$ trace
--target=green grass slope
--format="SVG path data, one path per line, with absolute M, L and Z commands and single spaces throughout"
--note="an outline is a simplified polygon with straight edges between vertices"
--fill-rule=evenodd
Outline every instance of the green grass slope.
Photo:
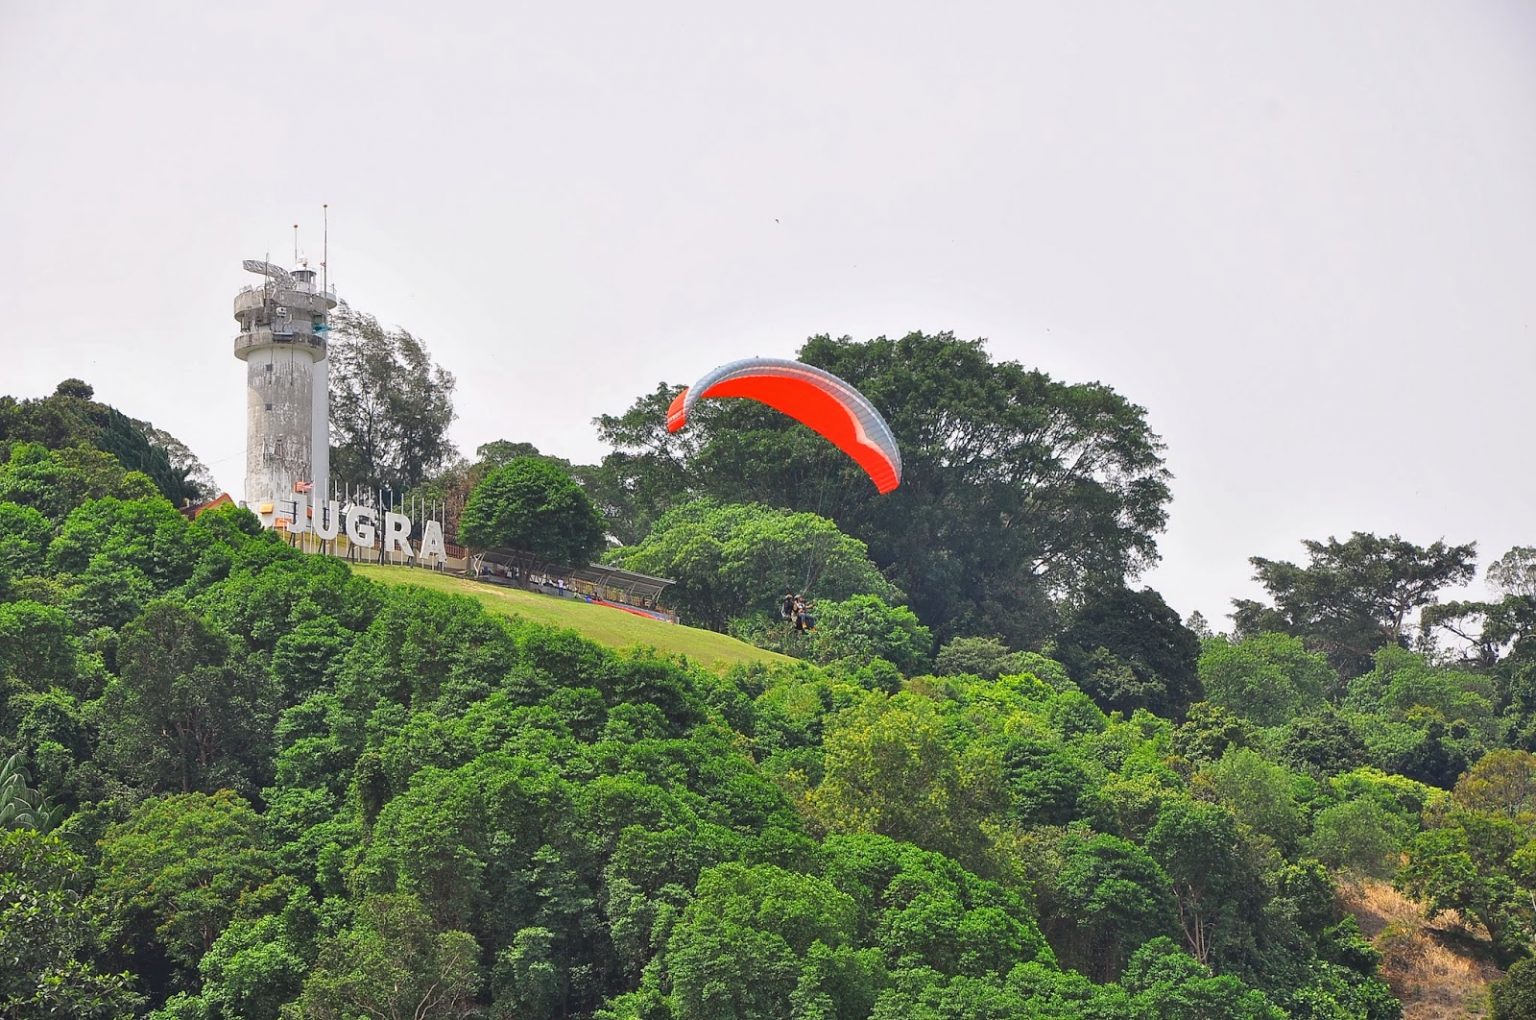
M 750 645 L 726 635 L 685 626 L 662 623 L 608 607 L 518 590 L 458 576 L 399 566 L 353 565 L 352 569 L 368 579 L 387 584 L 412 585 L 475 599 L 494 613 L 576 630 L 597 643 L 622 648 L 646 645 L 664 653 L 681 653 L 694 661 L 716 669 L 748 662 L 793 661 L 782 655 Z

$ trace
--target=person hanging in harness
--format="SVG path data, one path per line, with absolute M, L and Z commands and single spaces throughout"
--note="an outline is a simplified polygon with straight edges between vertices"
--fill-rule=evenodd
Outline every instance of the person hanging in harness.
M 795 616 L 796 608 L 799 598 L 791 590 L 786 589 L 780 608 L 781 618 L 788 622 L 793 622 Z
M 797 632 L 802 633 L 813 631 L 815 627 L 815 618 L 811 612 L 812 606 L 809 601 L 802 598 L 797 600 L 794 617 L 794 627 Z

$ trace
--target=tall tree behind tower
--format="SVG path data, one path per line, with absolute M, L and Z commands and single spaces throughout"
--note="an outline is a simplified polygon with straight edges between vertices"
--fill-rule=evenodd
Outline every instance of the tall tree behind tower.
M 452 399 L 455 377 L 433 361 L 424 343 L 404 329 L 385 329 L 373 316 L 342 306 L 332 316 L 329 349 L 330 368 L 329 407 L 332 475 L 338 480 L 357 486 L 392 489 L 398 494 L 415 486 L 449 462 L 458 453 L 446 433 L 455 416 Z

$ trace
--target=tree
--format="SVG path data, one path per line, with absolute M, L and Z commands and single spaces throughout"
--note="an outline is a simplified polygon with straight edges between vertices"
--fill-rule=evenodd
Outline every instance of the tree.
M 1057 908 L 1051 912 L 1055 923 L 1046 929 L 1065 966 L 1070 966 L 1100 981 L 1116 980 L 1131 954 L 1145 942 L 1174 930 L 1174 906 L 1168 877 L 1146 852 L 1129 841 L 1114 836 L 1069 831 L 1061 846 L 1062 868 L 1054 877 L 1051 894 Z
M 1536 632 L 1536 595 L 1510 593 L 1498 602 L 1463 601 L 1455 600 L 1425 607 L 1421 614 L 1421 626 L 1428 636 L 1442 629 L 1462 642 L 1462 658 L 1476 668 L 1491 670 L 1502 665 L 1518 668 L 1536 655 L 1536 642 L 1529 641 Z
M 518 931 L 511 944 L 499 954 L 493 978 L 497 1015 L 512 1020 L 553 1020 L 563 1013 L 567 993 L 566 970 L 559 965 L 555 933 L 544 927 L 530 926 Z
M 1465 809 L 1498 815 L 1529 829 L 1536 829 L 1536 754 L 1516 749 L 1498 749 L 1484 756 L 1456 782 L 1452 797 L 1458 806 Z
M 143 1005 L 143 998 L 132 991 L 129 974 L 101 974 L 88 957 L 96 930 L 81 902 L 79 890 L 88 871 L 86 862 L 55 837 L 27 829 L 6 831 L 0 826 L 0 960 L 0 1015 L 8 1018 L 69 1017 L 79 1020 L 125 1020 Z
M 32 507 L 8 502 L 0 502 L 0 569 L 15 577 L 41 572 L 45 550 L 52 537 L 52 525 L 42 513 Z
M 203 985 L 199 998 L 207 1004 L 210 1017 L 238 1017 L 242 1020 L 277 1020 L 284 1004 L 295 999 L 302 990 L 305 976 L 315 956 L 315 935 L 319 923 L 318 910 L 311 896 L 290 877 L 284 876 L 241 898 L 238 914 L 214 942 L 199 964 Z
M 265 671 L 233 658 L 229 639 L 178 602 L 157 602 L 123 628 L 118 647 L 120 679 L 110 682 L 102 700 L 111 723 L 100 755 L 124 775 L 154 791 L 210 791 L 229 785 L 254 793 L 260 786 L 270 753 L 270 730 L 277 706 L 272 681 Z
M 712 1020 L 726 1016 L 742 1020 L 772 1020 L 793 1015 L 792 1000 L 808 976 L 813 978 L 816 958 L 841 947 L 855 929 L 855 901 L 825 880 L 767 865 L 749 866 L 729 862 L 703 872 L 699 878 L 695 896 L 669 938 L 664 959 L 672 982 L 672 1004 L 677 1020 Z M 836 1003 L 831 1003 L 830 1015 L 841 1015 Z
M 177 505 L 200 494 L 196 483 L 188 480 L 197 459 L 174 437 L 145 423 L 132 420 L 113 407 L 93 401 L 91 387 L 77 379 L 63 381 L 52 395 L 44 399 L 18 402 L 8 400 L 0 404 L 0 451 L 7 444 L 39 443 L 55 450 L 86 447 L 111 455 L 123 471 L 144 473 L 163 496 Z M 180 466 L 174 461 L 179 455 L 184 458 Z
M 937 674 L 943 676 L 974 675 L 987 680 L 993 680 L 1006 672 L 1012 672 L 1012 654 L 1008 647 L 995 637 L 956 637 L 943 646 L 936 657 L 934 668 Z
M 333 476 L 357 486 L 403 493 L 420 484 L 451 460 L 457 451 L 446 433 L 455 417 L 452 400 L 456 378 L 432 361 L 425 344 L 404 329 L 385 329 L 373 316 L 343 307 L 333 314 L 329 336 L 331 469 Z
M 1493 709 L 1494 685 L 1491 679 L 1479 673 L 1432 665 L 1422 656 L 1395 646 L 1385 646 L 1374 655 L 1372 670 L 1356 677 L 1345 700 L 1346 706 L 1357 711 L 1377 713 L 1391 719 L 1408 723 L 1422 729 L 1434 722 L 1447 727 L 1459 723 L 1488 739 L 1496 735 L 1497 724 Z
M 13 677 L 24 682 L 30 687 L 41 690 L 55 684 L 67 684 L 75 675 L 75 661 L 79 645 L 73 635 L 70 617 L 60 609 L 28 600 L 0 602 L 0 678 Z M 0 721 L 6 717 L 5 708 L 0 708 Z
M 1136 993 L 1134 1015 L 1172 1020 L 1280 1020 L 1287 1014 L 1269 1002 L 1265 995 L 1229 975 L 1212 976 L 1207 967 L 1180 950 L 1171 938 L 1161 937 L 1144 944 L 1132 957 L 1123 979 L 1126 988 Z
M 1251 747 L 1256 741 L 1255 727 L 1247 719 L 1211 702 L 1197 702 L 1190 707 L 1186 720 L 1174 730 L 1170 743 L 1173 750 L 1194 764 L 1217 761 L 1223 757 L 1231 747 Z
M 1413 611 L 1435 603 L 1439 590 L 1471 580 L 1475 573 L 1475 543 L 1452 546 L 1440 540 L 1426 546 L 1415 545 L 1394 534 L 1385 538 L 1357 531 L 1348 540 L 1304 541 L 1310 561 L 1306 566 L 1258 557 L 1249 559 L 1255 569 L 1254 579 L 1264 586 L 1274 601 L 1273 609 L 1251 600 L 1234 600 L 1234 621 L 1241 636 L 1264 630 L 1284 630 L 1323 652 L 1342 675 L 1349 679 L 1369 669 L 1370 656 L 1385 644 L 1406 645 Z
M 504 466 L 517 457 L 541 457 L 571 472 L 578 483 L 587 488 L 586 478 L 580 473 L 586 469 L 577 469 L 561 458 L 545 455 L 530 443 L 498 440 L 477 447 L 475 462 L 471 463 L 456 455 L 450 458 L 439 471 L 403 493 L 396 493 L 396 506 L 427 505 L 440 516 L 445 534 L 452 540 L 458 540 L 461 516 L 469 496 L 490 471 Z
M 1307 651 L 1300 639 L 1283 634 L 1260 632 L 1234 644 L 1223 638 L 1212 638 L 1204 644 L 1197 668 L 1206 698 L 1264 726 L 1278 726 L 1323 702 L 1325 691 L 1336 685 L 1336 678 L 1325 657 Z
M 210 796 L 196 793 L 151 799 L 140 804 L 124 822 L 110 826 L 101 842 L 100 878 L 88 901 L 110 947 L 128 962 L 153 990 L 191 986 L 199 962 L 232 918 L 238 897 L 267 883 L 273 874 L 261 817 L 240 797 L 226 790 Z
M 128 568 L 141 574 L 162 594 L 190 579 L 202 549 L 201 534 L 190 533 L 188 522 L 163 498 L 121 500 L 112 496 L 88 501 L 70 512 L 48 550 L 47 565 L 55 571 L 82 575 L 107 568 Z
M 1028 907 L 1013 892 L 976 876 L 946 856 L 880 835 L 829 836 L 822 846 L 823 876 L 854 901 L 859 919 L 855 938 L 878 950 L 897 972 L 892 976 L 931 981 L 938 975 L 962 975 L 995 981 L 1016 965 L 1031 961 L 1054 961 Z
M 1076 820 L 1086 813 L 1082 808 L 1083 802 L 1091 802 L 1094 793 L 1093 784 L 1081 761 L 1064 749 L 1048 741 L 1017 735 L 999 740 L 1000 764 L 999 775 L 1006 789 L 1009 814 L 1025 826 L 1064 825 Z
M 1214 632 L 1204 614 L 1198 610 L 1191 612 L 1185 621 L 1185 626 L 1203 642 L 1218 636 Z
M 862 390 L 886 417 L 902 450 L 905 484 L 880 498 L 857 468 L 822 438 L 771 410 L 742 401 L 721 401 L 690 416 L 689 427 L 675 434 L 665 432 L 665 407 L 677 389 L 663 384 L 621 416 L 599 418 L 599 435 L 616 449 L 603 463 L 621 476 L 609 489 L 638 516 L 658 513 L 686 493 L 709 495 L 727 502 L 759 502 L 822 514 L 868 544 L 875 563 L 911 598 L 914 610 L 945 639 L 958 634 L 995 633 L 1017 648 L 1035 644 L 1050 631 L 1052 599 L 1079 594 L 1091 581 L 1121 583 L 1157 560 L 1155 536 L 1165 524 L 1168 492 L 1159 439 L 1147 426 L 1144 411 L 1101 384 L 1065 384 L 1013 362 L 993 363 L 980 342 L 914 332 L 898 340 L 813 337 L 798 352 L 801 360 L 832 372 Z
M 54 828 L 63 815 L 63 805 L 49 806 L 43 793 L 29 785 L 31 777 L 22 762 L 22 753 L 18 751 L 0 764 L 0 830 L 28 828 L 46 832 Z
M 821 600 L 843 600 L 858 595 L 874 595 L 894 603 L 901 594 L 885 580 L 869 558 L 865 544 L 839 530 L 834 522 L 810 513 L 779 510 L 760 504 L 724 504 L 700 499 L 677 507 L 665 514 L 642 543 L 613 550 L 608 560 L 626 569 L 671 578 L 678 583 L 668 596 L 696 624 L 722 631 L 734 619 L 755 614 L 776 619 L 781 598 L 786 591 Z
M 1321 776 L 1329 776 L 1348 771 L 1364 764 L 1367 756 L 1365 743 L 1348 717 L 1326 704 L 1319 710 L 1293 719 L 1283 728 L 1278 749 L 1280 757 L 1293 767 Z
M 1536 597 L 1536 547 L 1516 546 L 1488 566 L 1486 573 L 1487 583 L 1497 592 L 1506 596 Z
M 1199 642 L 1157 592 L 1149 588 L 1136 592 L 1122 587 L 1095 592 L 1078 610 L 1057 640 L 1057 657 L 1066 665 L 1073 679 L 1102 706 L 1129 712 L 1140 706 L 1165 717 L 1181 717 L 1190 704 L 1201 699 L 1198 670 Z
M 213 498 L 219 491 L 213 474 L 188 446 L 170 433 L 148 422 L 133 420 L 133 425 L 158 449 L 164 452 L 173 475 L 179 478 L 186 499 L 201 501 Z
M 207 532 L 190 528 L 187 521 L 163 497 L 124 500 L 113 497 L 89 500 L 71 511 L 48 550 L 47 565 L 66 576 L 69 607 L 79 624 L 87 629 L 99 626 L 119 627 L 141 611 L 142 607 L 155 596 L 167 594 L 191 579 L 211 541 Z
M 856 595 L 845 600 L 821 603 L 815 607 L 818 628 L 810 635 L 809 659 L 826 664 L 842 661 L 858 668 L 880 659 L 892 664 L 904 675 L 915 675 L 927 669 L 930 662 L 931 634 L 911 610 L 901 606 L 891 606 L 875 595 Z M 801 651 L 791 637 L 788 642 L 791 655 Z M 794 633 L 785 627 L 786 635 Z
M 59 808 L 49 809 L 42 793 L 28 786 L 31 778 L 21 763 L 21 753 L 17 752 L 0 764 L 0 830 L 25 828 L 46 831 L 53 828 L 62 812 Z
M 469 546 L 482 549 L 505 548 L 522 550 L 557 563 L 580 566 L 589 563 L 604 545 L 602 520 L 581 488 L 558 466 L 540 457 L 517 458 L 486 475 L 470 496 L 460 520 L 460 538 Z
M 1487 841 L 1480 841 L 1467 831 L 1466 822 L 1479 829 L 1476 817 L 1454 816 L 1450 825 L 1428 829 L 1412 839 L 1406 847 L 1405 860 L 1393 883 L 1407 894 L 1426 903 L 1431 918 L 1446 910 L 1458 910 L 1485 925 L 1497 950 L 1509 957 L 1525 952 L 1532 929 L 1520 914 L 1529 910 L 1529 904 L 1507 872 L 1508 859 L 1499 862 L 1497 849 Z
M 1217 937 L 1230 934 L 1223 929 L 1242 916 L 1243 905 L 1237 891 L 1249 885 L 1250 877 L 1242 861 L 1235 820 L 1225 807 L 1199 803 L 1183 798 L 1172 798 L 1165 803 L 1146 839 L 1147 850 L 1170 877 L 1176 905 L 1177 920 L 1190 953 L 1202 964 L 1209 964 L 1217 950 Z
M 1295 776 L 1282 766 L 1272 763 L 1250 748 L 1230 748 L 1220 760 L 1204 767 L 1197 776 L 1197 786 L 1209 789 L 1219 801 L 1227 806 L 1241 825 L 1272 840 L 1284 851 L 1288 851 L 1303 832 L 1304 818 L 1295 796 Z
M 568 471 L 573 471 L 573 466 L 565 459 L 544 454 L 533 444 L 525 442 L 517 442 L 501 439 L 483 444 L 476 448 L 476 466 L 483 473 L 505 466 L 515 459 L 526 457 L 534 457 L 546 459 Z
M 362 1015 L 383 1020 L 464 1020 L 478 1013 L 475 996 L 479 981 L 478 948 L 473 937 L 462 931 L 438 929 L 416 898 L 405 894 L 373 895 L 361 903 L 354 926 L 325 941 L 294 1012 L 283 1015 L 321 1020 L 351 1020 Z
M 893 697 L 872 696 L 829 720 L 823 741 L 824 758 L 822 782 L 807 795 L 811 818 L 828 831 L 845 833 L 872 832 L 966 859 L 975 849 L 974 819 L 967 817 L 967 799 L 956 755 L 945 739 L 944 722 L 930 700 L 904 692 Z
M 155 495 L 154 483 L 145 475 L 126 471 L 111 454 L 84 446 L 53 450 L 36 443 L 21 442 L 11 446 L 9 459 L 0 464 L 0 502 L 10 502 L 35 509 L 52 522 L 62 521 L 70 512 L 87 500 L 108 496 L 132 499 Z
M 1320 860 L 1331 867 L 1382 878 L 1390 878 L 1395 871 L 1399 854 L 1408 834 L 1408 825 L 1371 800 L 1362 798 L 1331 805 L 1320 810 L 1314 818 L 1309 851 Z
M 1491 1020 L 1528 1020 L 1536 1015 L 1536 958 L 1527 957 L 1514 963 L 1503 978 L 1491 986 Z

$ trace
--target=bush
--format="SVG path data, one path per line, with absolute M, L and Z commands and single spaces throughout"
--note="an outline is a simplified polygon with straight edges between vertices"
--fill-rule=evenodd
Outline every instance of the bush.
M 604 548 L 604 527 L 602 518 L 580 486 L 557 465 L 541 457 L 521 457 L 486 475 L 471 493 L 460 520 L 460 539 L 467 545 L 479 548 L 514 548 L 564 564 L 585 565 Z
M 1504 978 L 1492 986 L 1491 993 L 1492 1008 L 1491 1020 L 1533 1020 L 1536 1016 L 1536 959 L 1525 958 L 1512 965 Z
M 956 637 L 941 648 L 935 661 L 935 672 L 942 676 L 973 675 L 991 681 L 1009 670 L 1011 652 L 1000 640 L 990 637 Z

